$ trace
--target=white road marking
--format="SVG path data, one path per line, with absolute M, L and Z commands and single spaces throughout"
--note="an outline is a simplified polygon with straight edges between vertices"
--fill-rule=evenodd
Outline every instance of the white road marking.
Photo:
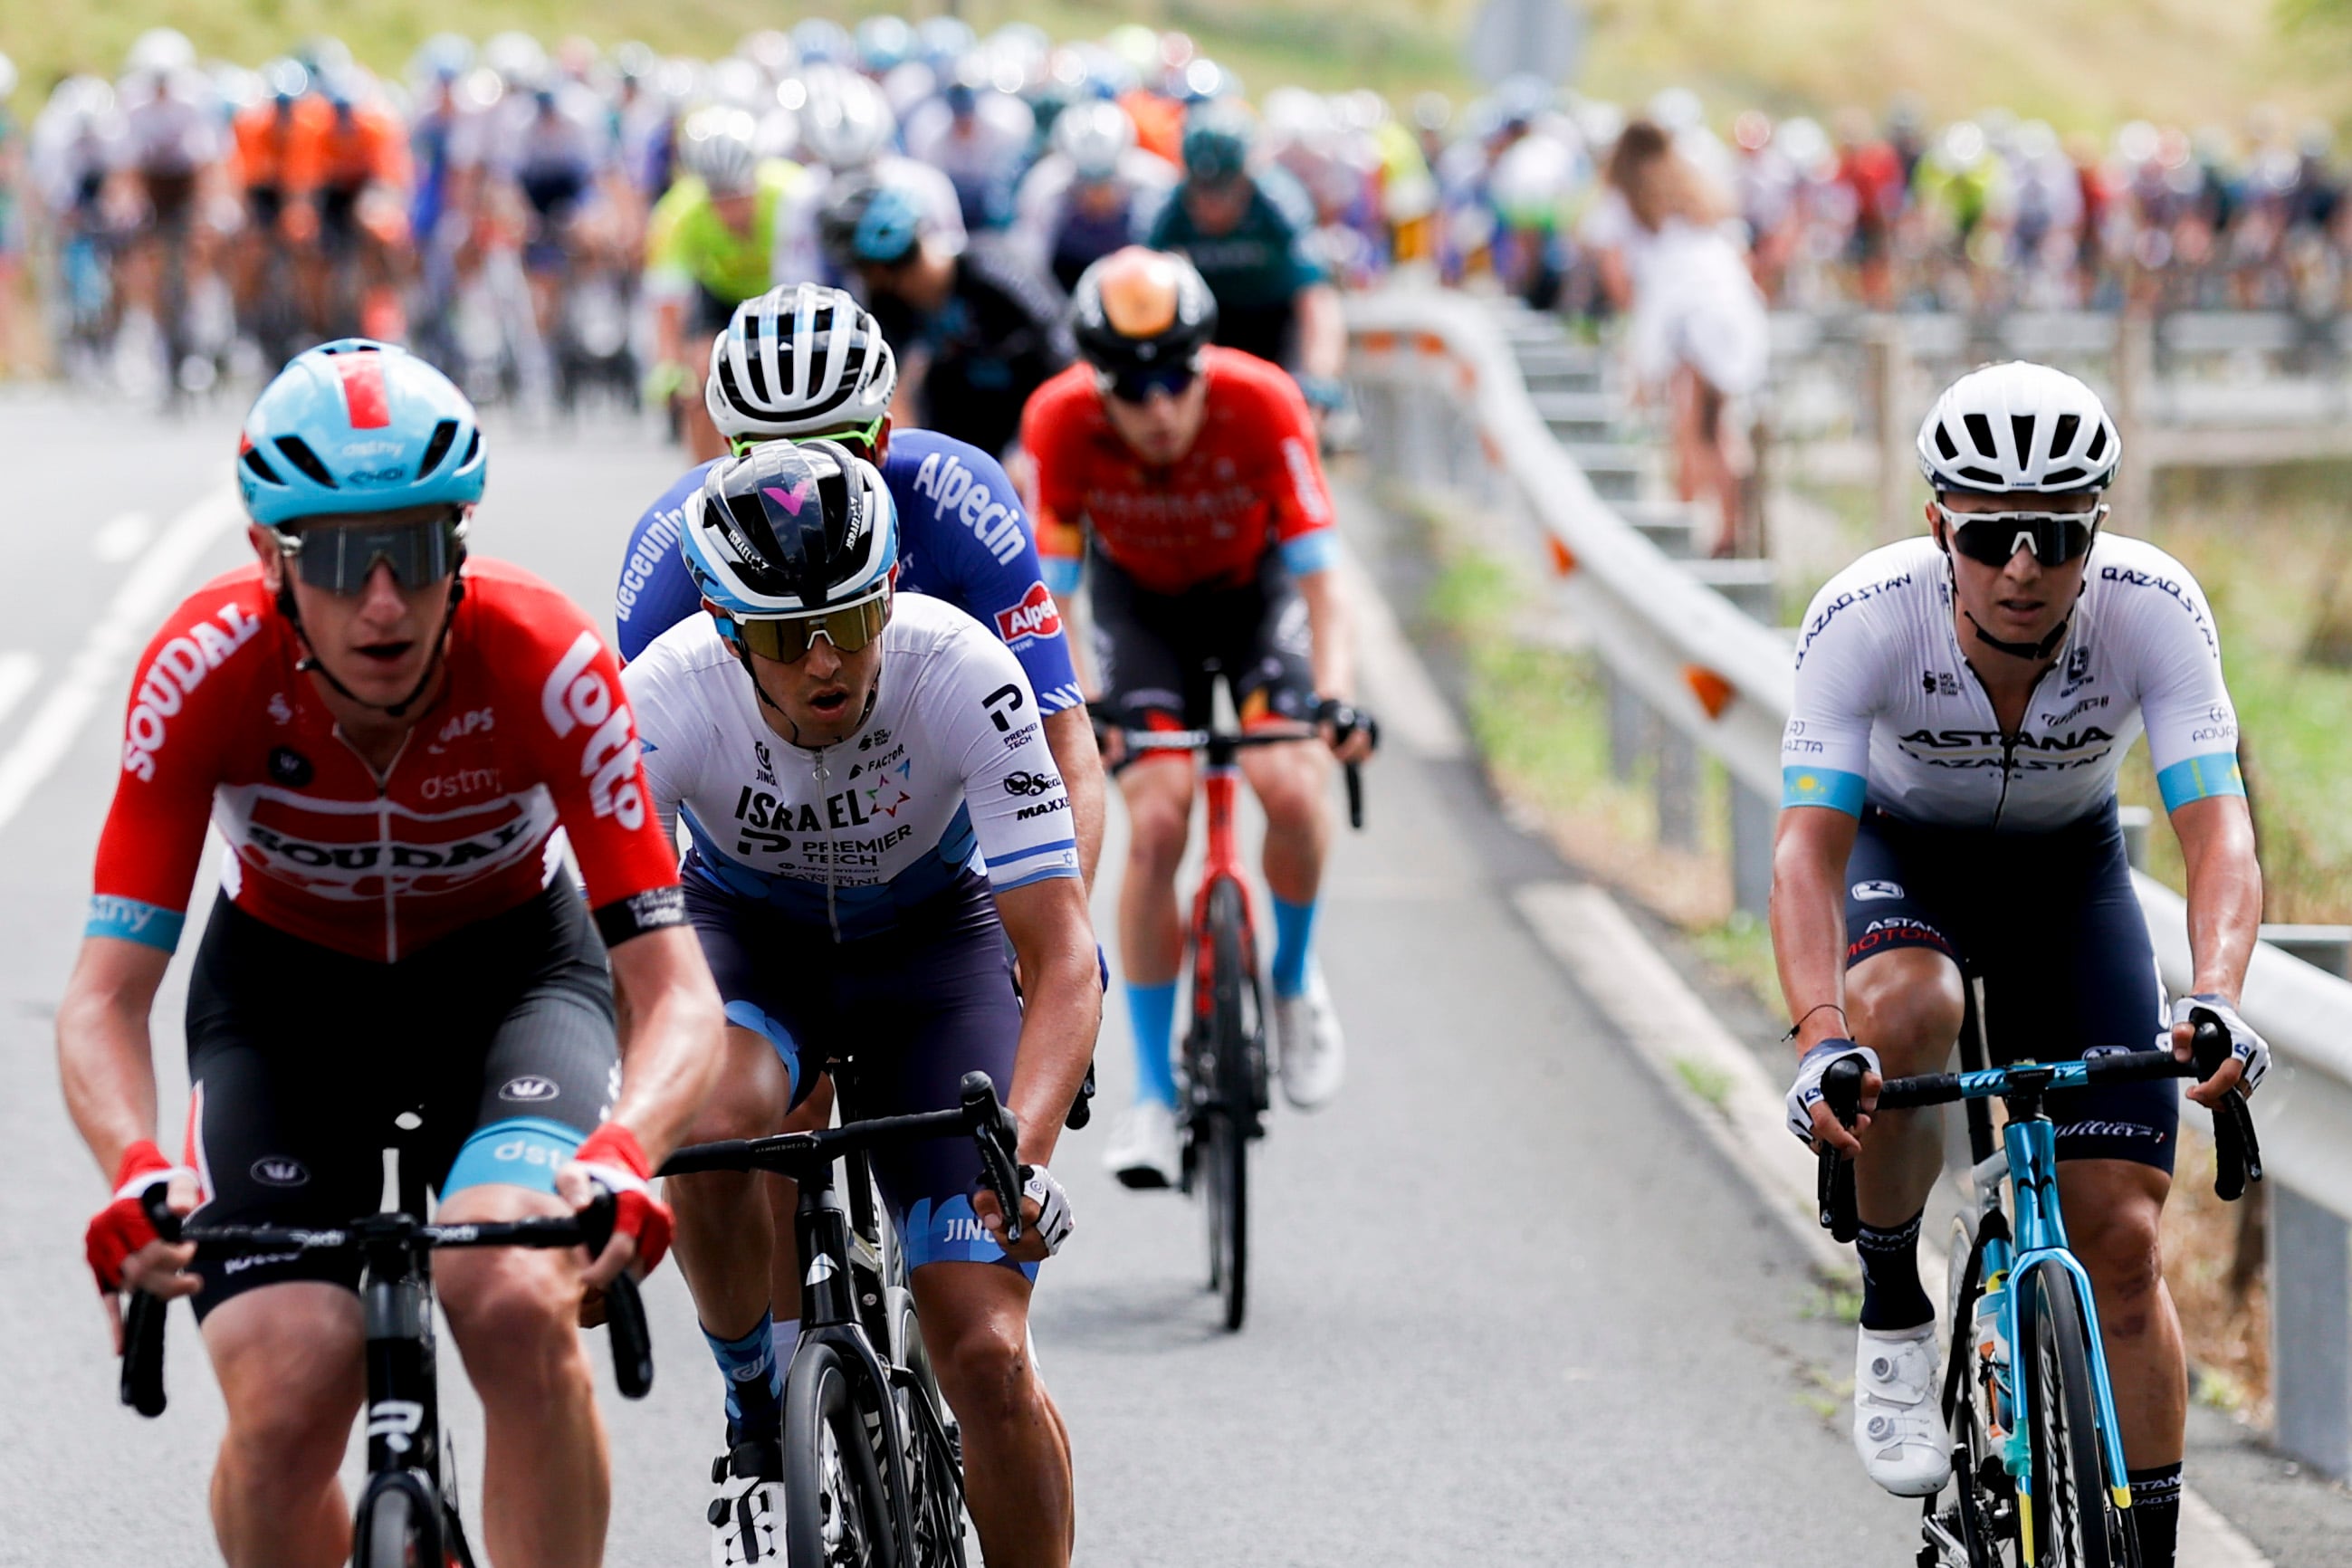
M 91 547 L 98 559 L 103 563 L 119 564 L 129 561 L 147 543 L 153 532 L 153 520 L 144 512 L 129 512 L 114 518 L 97 530 L 90 537 Z
M 202 500 L 176 517 L 124 580 L 96 621 L 62 678 L 34 714 L 13 747 L 0 758 L 0 827 L 10 821 L 66 754 L 94 710 L 110 696 L 121 667 L 143 647 L 188 573 L 216 539 L 244 515 L 235 492 L 224 489 Z
M 18 651 L 0 655 L 0 721 L 4 721 L 31 689 L 40 668 L 40 660 L 31 652 Z
M 1442 761 L 1468 755 L 1467 741 L 1451 709 L 1410 644 L 1389 605 L 1351 548 L 1342 542 L 1334 568 L 1351 610 L 1366 691 L 1384 731 L 1419 755 Z

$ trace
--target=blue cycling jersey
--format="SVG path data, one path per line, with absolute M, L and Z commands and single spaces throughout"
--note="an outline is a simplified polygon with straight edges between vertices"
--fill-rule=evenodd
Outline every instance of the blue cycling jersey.
M 894 430 L 881 472 L 898 507 L 900 533 L 899 588 L 940 598 L 983 623 L 1018 657 L 1035 693 L 1041 713 L 1051 714 L 1077 705 L 1083 700 L 1059 613 L 1045 586 L 1032 525 L 999 462 L 966 442 L 922 429 Z M 633 661 L 664 631 L 700 610 L 700 595 L 678 550 L 683 508 L 699 490 L 709 463 L 685 473 L 640 519 L 631 534 L 615 595 L 615 620 L 622 656 Z

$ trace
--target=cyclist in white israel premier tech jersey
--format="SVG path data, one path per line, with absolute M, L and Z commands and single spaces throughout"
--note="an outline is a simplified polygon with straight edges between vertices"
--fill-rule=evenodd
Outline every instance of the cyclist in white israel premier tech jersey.
M 720 1083 L 689 1134 L 696 1142 L 776 1132 L 833 1061 L 856 1053 L 842 1091 L 847 1115 L 867 1119 L 953 1107 L 965 1072 L 986 1070 L 1018 1118 L 1027 1232 L 1008 1249 L 969 1138 L 942 1138 L 877 1155 L 872 1165 L 904 1252 L 934 1373 L 961 1426 L 971 1510 L 990 1560 L 1066 1563 L 1071 1487 L 1066 1431 L 1024 1348 L 1035 1266 L 1070 1233 L 1069 1203 L 1045 1167 L 1094 1047 L 1102 995 L 1069 800 L 1022 663 L 992 630 L 940 598 L 896 592 L 896 508 L 880 472 L 835 442 L 771 440 L 709 470 L 680 543 L 705 609 L 665 631 L 624 672 L 656 808 L 691 836 L 680 874 L 688 913 L 719 986 L 729 1026 Z M 777 1247 L 762 1177 L 718 1172 L 673 1181 L 680 1258 L 726 1394 L 727 1450 L 714 1470 L 713 1561 L 741 1563 L 774 1555 L 782 1478 L 779 1396 L 799 1322 L 772 1293 Z
M 1942 1168 L 1940 1122 L 1904 1110 L 1872 1117 L 1857 1140 L 1820 1104 L 1822 1072 L 1849 1054 L 1888 1077 L 1940 1070 L 1971 1013 L 1996 1062 L 2150 1047 L 2167 1024 L 2150 941 L 2126 859 L 2115 795 L 2119 767 L 2144 726 L 2161 795 L 2187 861 L 2194 984 L 2173 1006 L 2171 1041 L 2185 1053 L 2190 1008 L 2208 1009 L 2231 1030 L 2234 1059 L 2191 1092 L 2205 1101 L 2261 1079 L 2268 1049 L 2234 1010 L 2261 914 L 2260 879 L 2213 616 L 2188 571 L 2153 545 L 2101 531 L 2119 440 L 2091 389 L 2048 367 L 2011 363 L 1971 373 L 1945 392 L 1918 436 L 1931 535 L 1871 552 L 1822 589 L 1801 629 L 1771 898 L 1776 957 L 1801 1056 L 1789 1101 L 1790 1131 L 1854 1153 L 1864 1289 L 1855 1377 L 1854 1444 L 1870 1476 L 1898 1496 L 1932 1496 L 1951 1470 L 1936 1395 L 1936 1310 L 1918 1281 L 1916 1250 L 1923 1205 Z M 2158 1265 L 2158 1226 L 2174 1162 L 2179 1110 L 2175 1079 L 2103 1085 L 2049 1097 L 2069 1231 L 2091 1278 L 2116 1395 L 2144 1568 L 2171 1568 L 2186 1405 L 2185 1359 Z

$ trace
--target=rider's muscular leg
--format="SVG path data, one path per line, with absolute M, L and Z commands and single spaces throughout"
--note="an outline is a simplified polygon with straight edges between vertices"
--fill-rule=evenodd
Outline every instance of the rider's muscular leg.
M 452 1332 L 485 1411 L 483 1526 L 488 1558 L 501 1568 L 593 1568 L 602 1559 L 610 1499 L 607 1449 L 583 1338 L 578 1331 L 578 1265 L 567 1251 L 494 1248 L 444 1252 L 435 1261 L 436 1282 Z M 507 1220 L 567 1212 L 554 1195 L 501 1184 L 463 1189 L 443 1203 L 438 1217 L 447 1223 Z
M 1853 966 L 1845 976 L 1845 1012 L 1856 1042 L 1875 1051 L 1888 1078 L 1941 1071 L 1962 1024 L 1966 999 L 1958 969 L 1948 957 L 1927 947 L 1906 947 L 1879 952 Z M 1862 1137 L 1862 1152 L 1856 1163 L 1857 1214 L 1864 1225 L 1899 1226 L 1919 1213 L 1942 1169 L 1941 1125 L 1936 1111 L 1894 1110 L 1875 1112 Z
M 2171 1179 L 2161 1170 L 2127 1160 L 2089 1159 L 2063 1162 L 2057 1169 L 2069 1240 L 2091 1277 L 2128 1469 L 2137 1471 L 2177 1463 L 2182 1458 L 2188 1395 L 2185 1354 L 2179 1318 L 2162 1274 L 2158 1226 Z
M 1177 979 L 1182 948 L 1182 925 L 1174 880 L 1185 849 L 1192 799 L 1192 770 L 1189 758 L 1180 756 L 1146 757 L 1127 766 L 1119 779 L 1129 821 L 1128 863 L 1120 889 L 1118 914 L 1122 969 L 1129 984 L 1160 985 Z
M 940 1385 L 961 1428 L 968 1505 L 989 1568 L 1066 1568 L 1073 1541 L 1074 1485 L 1066 1432 L 1031 1358 L 1027 1329 L 1030 1284 L 1015 1270 L 994 1263 L 940 1262 L 917 1269 L 911 1279 L 925 1340 Z
M 762 1174 L 745 1172 L 715 1172 L 667 1179 L 664 1191 L 675 1212 L 674 1250 L 706 1331 L 729 1340 L 740 1338 L 762 1321 L 768 1313 L 771 1215 Z M 726 1031 L 726 1060 L 719 1080 L 688 1131 L 687 1142 L 756 1138 L 779 1131 L 789 1092 L 789 1079 L 774 1048 L 765 1037 L 749 1029 L 730 1026 Z
M 325 1283 L 295 1282 L 259 1289 L 227 1301 L 206 1316 L 203 1332 L 229 1415 L 213 1480 L 210 1505 L 223 1557 L 234 1568 L 327 1568 L 344 1562 L 351 1551 L 351 1518 L 337 1475 L 363 1394 L 362 1314 L 353 1292 Z
M 1297 906 L 1316 902 L 1331 828 L 1327 803 L 1330 764 L 1328 752 L 1318 742 L 1249 750 L 1241 753 L 1243 770 L 1266 816 L 1263 866 L 1274 898 Z

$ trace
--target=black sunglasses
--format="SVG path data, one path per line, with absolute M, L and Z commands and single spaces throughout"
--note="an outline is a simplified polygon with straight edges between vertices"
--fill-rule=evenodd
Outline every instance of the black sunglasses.
M 362 594 L 379 560 L 388 565 L 400 586 L 412 590 L 443 579 L 454 572 L 462 557 L 467 521 L 455 509 L 443 516 L 396 523 L 377 523 L 358 517 L 349 521 L 309 520 L 298 533 L 277 530 L 279 546 L 292 563 L 302 582 L 314 588 L 346 597 Z
M 1958 553 L 1988 566 L 2004 567 L 2020 549 L 2031 549 L 2038 563 L 2054 568 L 2084 555 L 2110 509 L 2103 502 L 2088 512 L 2063 513 L 2021 510 L 1988 513 L 1956 512 L 1937 501 L 1936 511 L 1946 526 L 1951 548 Z
M 1104 389 L 1118 401 L 1138 405 L 1147 403 L 1155 393 L 1163 393 L 1171 397 L 1181 396 L 1198 377 L 1198 370 L 1191 363 L 1173 363 L 1151 369 L 1102 374 L 1101 380 Z

